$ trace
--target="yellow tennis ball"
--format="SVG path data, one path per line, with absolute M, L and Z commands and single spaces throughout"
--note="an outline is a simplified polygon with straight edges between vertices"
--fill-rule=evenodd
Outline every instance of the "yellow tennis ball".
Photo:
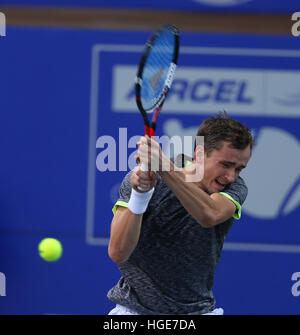
M 45 238 L 40 242 L 38 246 L 39 254 L 44 260 L 51 262 L 56 261 L 61 257 L 63 250 L 61 243 L 56 239 L 52 238 Z

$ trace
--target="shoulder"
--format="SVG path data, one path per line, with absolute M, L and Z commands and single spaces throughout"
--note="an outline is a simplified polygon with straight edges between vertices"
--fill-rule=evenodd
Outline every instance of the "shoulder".
M 225 189 L 232 189 L 247 188 L 246 182 L 245 181 L 242 177 L 238 176 L 233 183 L 232 183 L 228 185 L 227 185 Z
M 231 186 L 238 187 L 244 187 L 248 188 L 247 187 L 245 180 L 242 177 L 238 176 L 235 181 L 231 184 Z
M 121 183 L 120 190 L 120 192 L 119 190 L 121 196 L 125 196 L 129 197 L 131 193 L 131 190 L 130 177 L 132 173 L 132 171 L 129 171 L 124 177 Z
M 235 200 L 241 205 L 243 204 L 248 194 L 248 188 L 243 178 L 239 176 L 236 179 L 234 182 L 226 186 L 222 193 L 228 194 L 230 196 Z

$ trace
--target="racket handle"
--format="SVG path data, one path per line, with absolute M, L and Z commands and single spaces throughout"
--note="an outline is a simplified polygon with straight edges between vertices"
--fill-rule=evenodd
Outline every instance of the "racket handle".
M 147 164 L 146 166 L 143 162 L 141 165 L 141 170 L 145 172 L 148 172 Z M 146 188 L 144 188 L 140 186 L 136 187 L 139 188 L 137 189 L 144 192 L 149 190 Z
M 149 171 L 148 170 L 147 165 L 143 163 L 141 165 L 141 170 L 145 172 Z

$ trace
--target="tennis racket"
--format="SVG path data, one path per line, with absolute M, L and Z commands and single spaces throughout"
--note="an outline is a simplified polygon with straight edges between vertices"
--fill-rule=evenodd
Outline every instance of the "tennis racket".
M 175 72 L 178 60 L 180 40 L 179 39 L 179 31 L 174 25 L 164 25 L 156 31 L 146 44 L 143 51 L 137 73 L 135 86 L 136 94 L 136 100 L 137 106 L 142 116 L 144 122 L 145 134 L 152 138 L 155 134 L 157 119 L 170 89 Z M 148 171 L 147 167 L 143 163 L 141 167 L 143 171 Z M 153 113 L 151 123 L 148 116 L 148 115 Z

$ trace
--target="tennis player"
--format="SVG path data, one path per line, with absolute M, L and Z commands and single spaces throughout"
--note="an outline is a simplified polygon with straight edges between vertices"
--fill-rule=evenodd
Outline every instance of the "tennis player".
M 180 171 L 162 152 L 159 144 L 148 137 L 142 137 L 139 143 L 138 156 L 141 163 L 147 164 L 149 171 L 154 159 L 158 161 L 160 168 L 157 172 L 146 173 L 138 166 L 126 175 L 120 187 L 120 197 L 113 209 L 114 215 L 111 225 L 111 232 L 108 252 L 111 259 L 117 263 L 122 276 L 117 284 L 108 291 L 108 298 L 117 305 L 109 315 L 172 314 L 223 314 L 223 308 L 216 308 L 213 292 L 214 272 L 219 261 L 224 241 L 234 221 L 241 218 L 241 207 L 247 196 L 247 186 L 239 174 L 247 165 L 250 158 L 253 141 L 252 135 L 246 126 L 222 113 L 203 121 L 196 136 L 204 136 L 204 145 L 195 145 L 194 156 L 187 168 L 185 160 Z M 187 182 L 187 176 L 197 172 L 197 164 L 204 164 L 204 175 L 201 181 Z M 141 192 L 138 187 L 147 188 L 146 192 Z M 170 170 L 164 170 L 163 166 L 170 166 Z

